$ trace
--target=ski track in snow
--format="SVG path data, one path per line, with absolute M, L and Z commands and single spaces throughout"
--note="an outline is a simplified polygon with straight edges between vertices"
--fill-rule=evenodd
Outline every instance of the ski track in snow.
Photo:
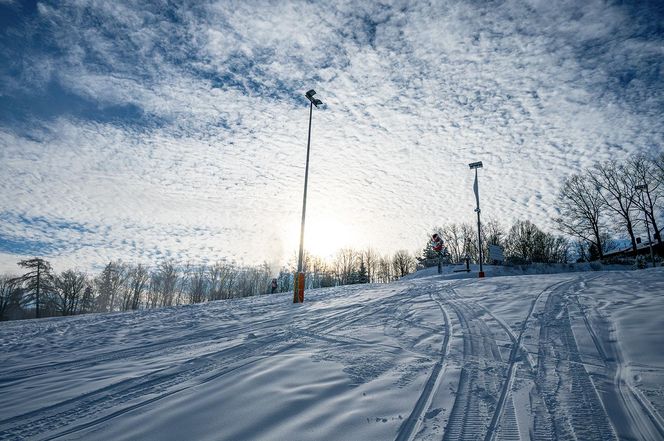
M 442 301 L 438 293 L 434 294 L 430 294 L 431 299 L 436 302 L 441 311 L 444 321 L 443 325 L 444 337 L 440 353 L 440 359 L 436 362 L 422 392 L 419 397 L 410 415 L 402 425 L 396 438 L 396 441 L 404 441 L 411 440 L 418 431 L 424 416 L 424 411 L 428 409 L 431 403 L 431 399 L 434 391 L 439 387 L 444 371 L 444 365 L 447 355 L 450 337 L 450 322 L 448 314 Z
M 338 412 L 339 424 L 350 428 L 338 432 L 322 426 L 308 434 L 293 435 L 292 439 L 335 439 L 456 440 L 664 440 L 664 421 L 655 402 L 650 400 L 635 381 L 637 366 L 629 361 L 621 345 L 616 324 L 608 311 L 611 297 L 595 298 L 607 275 L 576 273 L 534 278 L 505 278 L 500 282 L 511 290 L 503 303 L 487 294 L 493 280 L 470 279 L 447 281 L 432 276 L 385 285 L 311 291 L 305 305 L 291 305 L 285 295 L 173 309 L 154 315 L 163 328 L 154 331 L 155 337 L 140 337 L 149 325 L 125 336 L 119 331 L 111 337 L 108 325 L 123 330 L 123 322 L 135 324 L 142 316 L 117 314 L 117 324 L 106 315 L 73 321 L 58 319 L 35 329 L 35 321 L 0 328 L 0 337 L 7 337 L 8 347 L 27 352 L 24 360 L 14 355 L 0 366 L 0 409 L 11 409 L 0 417 L 0 440 L 94 439 L 116 422 L 137 419 L 163 404 L 226 380 L 232 383 L 255 366 L 268 366 L 280 357 L 307 356 L 316 363 L 345 373 L 347 391 L 335 398 L 323 394 L 320 400 L 366 400 L 353 411 Z M 18 338 L 22 331 L 72 350 L 71 359 L 61 357 L 51 362 Z M 53 397 L 40 395 L 40 384 L 59 391 L 48 379 L 73 382 L 79 389 Z M 81 341 L 95 342 L 95 331 L 102 343 L 78 350 L 68 327 L 81 326 Z M 277 437 L 288 435 L 288 423 L 262 421 L 282 430 Z M 170 335 L 164 320 L 177 320 L 177 331 Z M 331 420 L 333 413 L 309 416 L 312 421 Z M 392 398 L 371 402 L 370 397 L 381 392 Z M 257 430 L 251 438 L 270 439 L 272 435 Z M 61 329 L 68 342 L 52 335 L 53 329 Z M 11 394 L 16 394 L 19 409 L 10 406 Z M 650 371 L 664 372 L 664 366 L 649 365 Z M 232 439 L 216 432 L 211 438 Z M 104 372 L 104 378 L 95 378 L 95 372 Z M 289 388 L 277 388 L 287 397 Z
M 578 310 L 586 329 L 603 361 L 606 375 L 598 376 L 595 381 L 601 385 L 600 394 L 604 395 L 602 402 L 607 403 L 606 410 L 611 419 L 624 423 L 614 425 L 620 439 L 664 440 L 664 421 L 660 415 L 631 383 L 629 376 L 626 372 L 621 349 L 612 338 L 603 340 L 599 335 L 609 335 L 615 331 L 607 318 L 597 313 L 594 314 L 595 327 L 600 330 L 599 334 L 591 324 L 589 314 L 576 297 L 575 299 Z

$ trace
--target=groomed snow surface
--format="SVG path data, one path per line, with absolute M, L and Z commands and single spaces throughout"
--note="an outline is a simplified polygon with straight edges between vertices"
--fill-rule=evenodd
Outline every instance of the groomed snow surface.
M 663 440 L 664 430 L 664 268 L 635 271 L 607 271 L 477 278 L 427 275 L 385 285 L 362 285 L 307 291 L 305 304 L 293 305 L 291 293 L 156 310 L 0 323 L 0 439 L 71 440 L 468 440 Z

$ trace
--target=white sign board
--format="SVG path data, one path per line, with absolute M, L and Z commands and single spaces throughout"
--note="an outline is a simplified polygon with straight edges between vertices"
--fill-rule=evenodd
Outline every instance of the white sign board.
M 489 245 L 489 255 L 490 259 L 494 261 L 503 262 L 504 260 L 503 251 L 502 247 L 501 247 L 497 245 Z

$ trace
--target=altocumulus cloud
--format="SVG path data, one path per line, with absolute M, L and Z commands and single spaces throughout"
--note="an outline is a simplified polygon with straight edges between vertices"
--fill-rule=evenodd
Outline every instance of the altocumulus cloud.
M 284 261 L 296 249 L 308 110 L 302 93 L 313 86 L 328 106 L 315 114 L 308 215 L 311 226 L 330 218 L 347 228 L 338 245 L 373 246 L 382 251 L 420 247 L 430 226 L 473 219 L 472 177 L 466 163 L 483 159 L 481 186 L 484 214 L 507 223 L 520 217 L 550 228 L 556 192 L 562 177 L 598 161 L 661 151 L 664 131 L 663 58 L 664 12 L 659 2 L 609 3 L 603 1 L 403 2 L 140 2 L 70 1 L 29 3 L 4 0 L 0 2 L 0 270 L 14 270 L 17 258 L 38 253 L 52 259 L 58 267 L 94 268 L 113 258 L 153 262 L 163 257 L 200 262 L 226 257 L 250 263 Z

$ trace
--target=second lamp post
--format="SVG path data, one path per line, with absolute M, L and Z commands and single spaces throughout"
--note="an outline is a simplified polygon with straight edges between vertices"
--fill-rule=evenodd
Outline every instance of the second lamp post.
M 469 164 L 470 169 L 475 169 L 474 194 L 475 192 L 477 206 L 475 210 L 477 214 L 478 236 L 478 244 L 479 266 L 479 276 L 480 278 L 484 277 L 483 264 L 483 256 L 481 234 L 480 210 L 478 180 L 477 169 L 484 167 L 481 161 Z

